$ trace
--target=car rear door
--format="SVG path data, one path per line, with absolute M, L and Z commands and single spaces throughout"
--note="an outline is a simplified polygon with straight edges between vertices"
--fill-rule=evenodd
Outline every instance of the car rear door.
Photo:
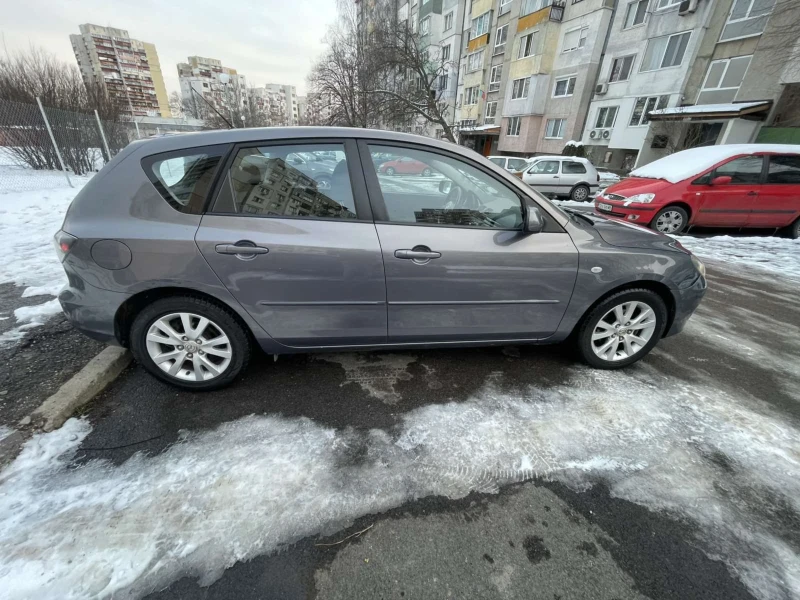
M 560 168 L 561 162 L 558 160 L 540 160 L 530 167 L 522 179 L 541 193 L 560 193 Z
M 235 147 L 222 174 L 222 180 L 210 211 L 204 215 L 196 235 L 198 247 L 221 281 L 248 312 L 275 340 L 287 346 L 308 347 L 382 343 L 386 341 L 387 318 L 383 260 L 353 140 L 322 139 L 314 140 L 245 143 Z M 292 158 L 298 153 L 315 151 L 343 152 L 344 159 L 338 162 L 325 186 L 294 166 Z
M 766 178 L 748 219 L 747 227 L 763 227 L 767 228 L 788 226 L 800 216 L 800 154 L 788 154 L 784 155 L 769 155 Z
M 549 222 L 548 230 L 537 235 L 522 232 L 522 200 L 516 191 L 479 164 L 447 151 L 414 144 L 358 141 L 383 254 L 386 277 L 388 310 L 388 336 L 391 343 L 541 339 L 555 332 L 569 302 L 577 275 L 578 253 L 569 235 L 554 222 Z M 408 156 L 428 165 L 441 176 L 436 180 L 425 180 L 428 186 L 398 187 L 393 179 L 375 172 L 371 155 L 387 152 Z
M 691 186 L 690 194 L 694 193 L 694 203 L 697 208 L 697 212 L 692 220 L 692 224 L 700 226 L 741 227 L 747 224 L 751 211 L 756 204 L 761 187 L 764 157 L 760 155 L 750 155 L 735 158 L 719 166 L 694 182 Z M 713 179 L 722 176 L 732 177 L 730 184 L 712 185 Z

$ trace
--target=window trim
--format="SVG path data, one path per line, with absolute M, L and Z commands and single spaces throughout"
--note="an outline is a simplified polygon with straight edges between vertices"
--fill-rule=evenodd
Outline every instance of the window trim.
M 386 205 L 374 165 L 367 170 L 366 160 L 371 164 L 369 145 L 385 146 L 429 152 L 465 163 L 486 175 L 510 191 L 519 199 L 524 223 L 526 218 L 529 202 L 538 207 L 545 214 L 545 227 L 542 232 L 553 233 L 567 233 L 562 224 L 566 222 L 556 211 L 548 207 L 534 195 L 517 187 L 517 182 L 510 183 L 505 177 L 500 177 L 493 171 L 484 165 L 464 156 L 435 147 L 399 141 L 370 138 L 358 138 L 357 143 L 367 189 L 375 224 L 398 225 L 403 226 L 448 228 L 490 231 L 523 231 L 522 227 L 507 229 L 491 227 L 478 227 L 448 224 L 418 223 L 409 223 L 389 221 Z M 506 175 L 509 179 L 514 176 Z M 523 185 L 520 179 L 519 186 Z
M 511 95 L 510 101 L 527 99 L 529 97 L 531 76 L 523 77 L 512 80 Z M 514 97 L 514 86 L 517 81 L 523 81 L 521 93 L 524 95 Z M 526 86 L 525 81 L 527 81 L 527 90 Z
M 521 131 L 521 117 L 518 115 L 507 117 L 508 121 L 506 128 L 505 137 L 520 137 Z M 517 123 L 518 125 L 517 129 L 517 133 L 513 134 L 508 133 L 509 129 L 511 128 L 510 125 L 513 119 L 517 119 Z
M 650 10 L 649 0 L 631 0 L 627 5 L 625 15 L 623 18 L 622 25 L 621 29 L 624 31 L 638 27 L 644 26 L 647 23 Z M 643 21 L 629 26 L 626 25 L 629 11 L 633 5 L 637 5 L 641 2 L 647 2 Z
M 614 128 L 618 117 L 620 112 L 620 105 L 606 105 L 598 107 L 596 115 L 594 120 L 595 124 L 594 129 L 605 129 Z M 608 116 L 608 112 L 611 108 L 615 109 L 613 120 L 611 125 L 599 125 L 597 124 L 600 118 L 600 116 L 603 110 L 606 111 L 605 115 Z
M 574 88 L 577 84 L 577 74 L 573 74 L 568 76 L 562 77 L 554 81 L 552 96 L 554 98 L 565 98 L 574 96 Z M 570 79 L 575 79 L 575 83 L 573 87 L 573 92 L 569 94 L 569 83 L 567 83 L 567 93 L 563 95 L 556 95 L 557 86 L 559 82 L 564 81 L 569 82 Z
M 420 22 L 420 26 L 419 30 L 421 35 L 430 35 L 431 20 L 430 15 L 423 18 Z
M 636 96 L 633 98 L 634 102 L 632 111 L 627 122 L 627 127 L 643 127 L 648 126 L 650 122 L 649 119 L 646 123 L 642 123 L 642 119 L 647 117 L 647 109 L 646 111 L 648 100 L 651 98 L 656 98 L 656 107 L 650 110 L 659 110 L 658 105 L 659 100 L 663 97 L 668 98 L 664 108 L 669 107 L 669 103 L 671 94 L 660 94 L 658 95 Z M 641 98 L 645 98 L 645 103 L 642 114 L 639 119 L 637 125 L 632 125 L 631 122 L 636 109 L 636 103 Z
M 747 74 L 752 63 L 753 54 L 749 55 L 741 55 L 728 58 L 718 59 L 710 61 L 708 64 L 705 76 L 698 92 L 698 99 L 703 92 L 710 91 L 718 91 L 739 90 Z M 746 58 L 749 57 L 750 59 L 744 73 L 742 80 L 738 86 L 732 87 L 706 87 L 706 84 L 710 75 L 712 66 L 717 63 L 726 63 L 725 67 L 720 76 L 720 85 L 725 77 L 733 60 Z
M 546 119 L 544 132 L 543 139 L 548 140 L 557 140 L 564 139 L 564 130 L 567 122 L 567 118 L 563 117 L 553 117 L 555 118 Z M 548 136 L 548 126 L 549 122 L 553 122 L 555 121 L 560 121 L 561 123 L 558 132 L 561 135 L 557 136 Z
M 336 222 L 343 223 L 373 222 L 373 215 L 362 173 L 364 169 L 354 138 L 329 138 L 302 138 L 255 140 L 230 144 L 229 152 L 222 169 L 217 173 L 217 180 L 210 196 L 213 200 L 204 213 L 212 216 L 281 219 Z M 336 144 L 343 145 L 344 149 L 355 207 L 356 219 L 342 219 L 327 217 L 276 215 L 259 215 L 248 213 L 212 212 L 221 192 L 224 179 L 223 173 L 228 173 L 240 149 L 258 147 L 301 145 L 311 145 L 314 144 Z
M 453 27 L 454 19 L 454 15 L 455 11 L 451 9 L 451 11 L 445 14 L 443 18 L 443 31 L 449 31 Z M 450 17 L 450 23 L 448 26 L 447 21 L 448 17 Z
M 509 24 L 507 23 L 503 25 L 496 28 L 495 37 L 494 51 L 493 54 L 500 54 L 497 52 L 497 48 L 502 47 L 504 48 L 507 43 L 508 39 L 508 34 Z M 506 34 L 505 38 L 502 44 L 498 43 L 500 38 L 499 32 L 502 30 L 505 30 Z
M 490 70 L 490 76 L 489 80 L 488 91 L 491 92 L 499 91 L 502 83 L 503 63 L 492 66 Z M 493 81 L 494 75 L 496 69 L 499 69 L 500 75 L 497 81 Z
M 610 69 L 608 76 L 608 84 L 614 83 L 625 82 L 630 80 L 631 76 L 634 72 L 635 62 L 636 56 L 639 54 L 635 53 L 621 56 L 614 57 L 611 62 Z M 614 69 L 614 65 L 616 61 L 623 61 L 627 58 L 631 58 L 631 62 L 629 70 L 626 79 L 618 79 L 612 80 Z
M 588 36 L 589 25 L 585 26 L 581 26 L 573 28 L 565 32 L 562 38 L 562 54 L 577 51 L 585 48 L 586 44 L 580 46 L 580 39 L 587 40 Z M 566 40 L 568 35 L 577 31 L 578 33 L 578 45 L 572 48 L 566 48 Z M 582 37 L 581 35 L 585 29 L 587 33 L 587 37 Z
M 657 5 L 654 11 L 659 11 L 668 9 L 672 7 L 680 4 L 682 0 L 656 0 Z M 667 1 L 669 3 L 663 6 L 662 7 L 662 2 Z
M 493 119 L 493 122 L 490 124 L 494 124 L 494 120 L 496 119 L 497 115 L 497 106 L 498 102 L 496 99 L 492 101 L 488 101 L 485 103 L 484 118 L 484 124 L 487 124 L 486 119 L 489 118 Z M 490 116 L 488 115 L 489 109 L 493 104 L 495 109 L 494 115 Z
M 469 40 L 476 39 L 483 36 L 488 34 L 491 27 L 491 12 L 492 11 L 488 10 L 483 13 L 479 15 L 471 20 L 470 28 L 470 32 L 468 38 Z M 473 36 L 473 31 L 476 27 L 476 21 L 483 18 L 485 16 L 487 17 L 486 24 L 486 30 L 482 33 Z
M 519 45 L 517 51 L 517 55 L 515 60 L 521 60 L 535 55 L 534 47 L 534 43 L 536 39 L 537 31 L 536 31 L 522 35 L 519 39 Z M 528 46 L 529 54 L 522 55 L 523 47 L 525 46 L 525 42 L 526 38 L 530 40 L 530 44 Z
M 466 58 L 466 73 L 472 73 L 477 72 L 482 70 L 484 66 L 483 61 L 483 55 L 484 49 L 482 48 L 474 52 L 468 54 Z M 480 56 L 480 64 L 476 67 L 471 69 L 470 63 L 471 59 L 476 56 Z
M 640 65 L 639 73 L 646 73 L 673 68 L 677 68 L 682 67 L 683 61 L 686 57 L 685 53 L 688 49 L 692 39 L 693 30 L 687 30 L 685 31 L 649 38 L 644 50 L 642 61 Z M 647 55 L 649 44 L 656 40 L 663 38 L 667 38 L 667 43 L 659 61 L 659 65 L 663 63 L 668 49 L 670 40 L 674 37 L 682 36 L 685 35 L 689 35 L 686 48 L 680 62 L 676 65 L 671 65 L 666 67 L 662 66 L 658 66 L 654 69 L 644 69 L 645 63 L 645 59 Z

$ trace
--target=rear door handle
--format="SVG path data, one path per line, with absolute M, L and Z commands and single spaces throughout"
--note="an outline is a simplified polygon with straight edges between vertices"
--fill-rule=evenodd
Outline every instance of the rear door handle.
M 215 251 L 220 254 L 235 255 L 245 255 L 268 254 L 269 249 L 265 247 L 233 244 L 219 244 L 215 246 Z
M 757 196 L 758 194 L 758 192 L 756 191 L 751 191 L 746 195 L 751 196 Z
M 428 250 L 427 251 L 407 249 L 399 249 L 394 252 L 394 256 L 399 259 L 422 260 L 427 260 L 439 258 L 441 257 L 441 253 Z

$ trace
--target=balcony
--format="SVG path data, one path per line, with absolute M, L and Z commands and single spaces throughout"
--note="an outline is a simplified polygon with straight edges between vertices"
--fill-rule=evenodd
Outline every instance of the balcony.
M 566 0 L 554 0 L 550 7 L 549 21 L 562 22 L 564 15 Z

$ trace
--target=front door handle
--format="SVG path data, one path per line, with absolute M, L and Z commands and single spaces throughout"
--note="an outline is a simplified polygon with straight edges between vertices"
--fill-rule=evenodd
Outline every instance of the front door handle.
M 749 191 L 747 195 L 750 196 L 757 196 L 758 194 L 758 192 L 756 191 Z
M 252 245 L 236 244 L 219 244 L 215 246 L 215 251 L 220 254 L 235 255 L 249 255 L 266 254 L 269 252 L 269 248 Z
M 399 259 L 422 260 L 427 260 L 440 258 L 442 253 L 428 250 L 406 249 L 399 249 L 394 252 L 394 256 Z

